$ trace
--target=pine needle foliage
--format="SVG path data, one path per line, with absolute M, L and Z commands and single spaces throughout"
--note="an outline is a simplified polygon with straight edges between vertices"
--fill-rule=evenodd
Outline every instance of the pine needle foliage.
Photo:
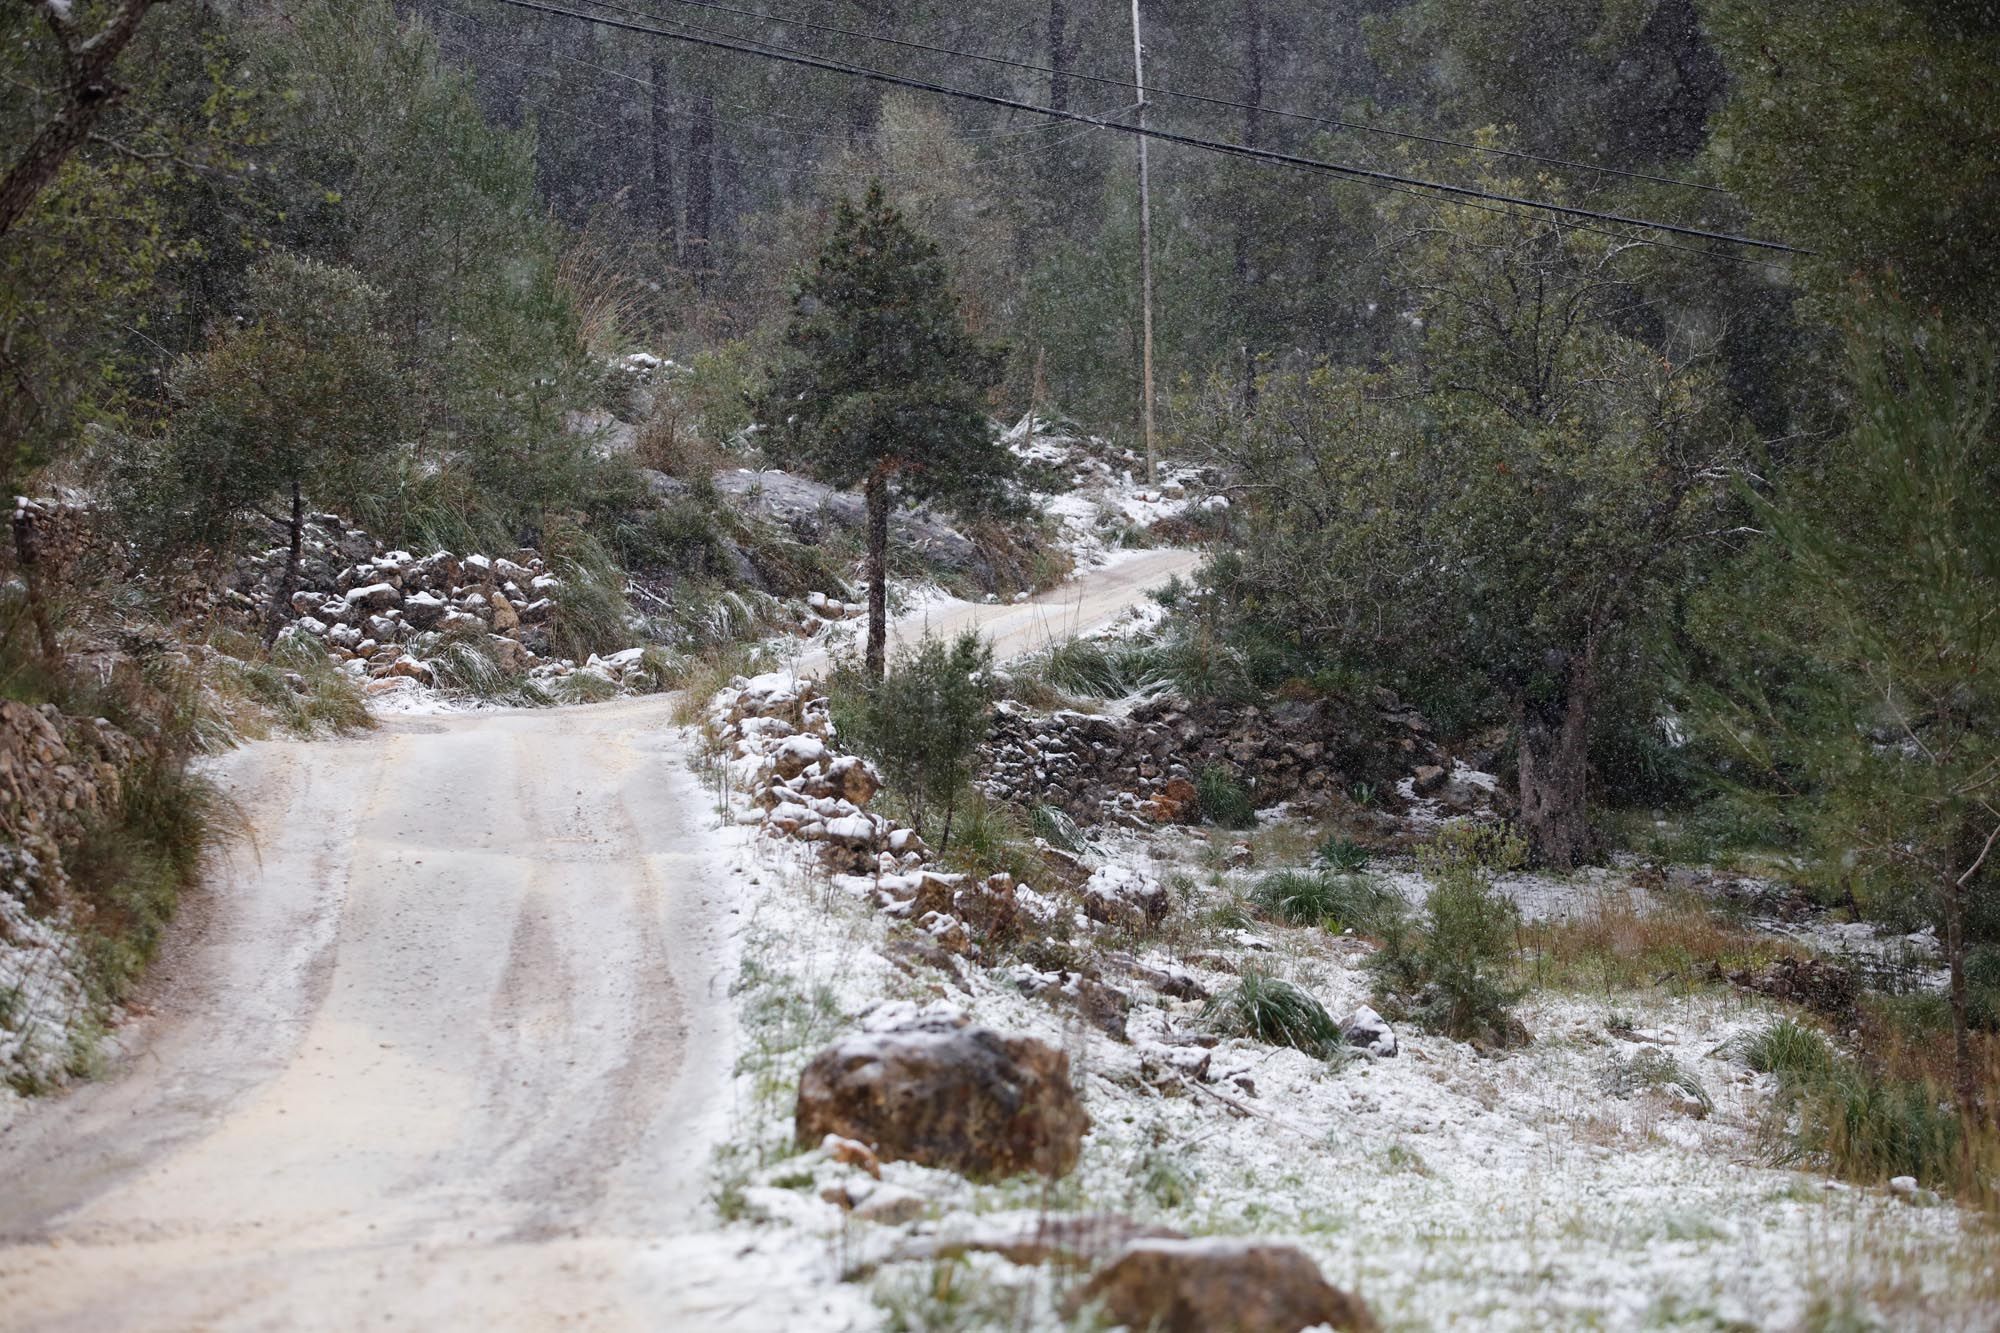
M 867 668 L 878 677 L 885 668 L 888 513 L 893 503 L 931 499 L 961 513 L 990 511 L 1002 502 L 1015 467 L 1013 456 L 995 437 L 985 415 L 984 394 L 1000 373 L 1000 355 L 968 333 L 938 246 L 909 226 L 875 181 L 859 204 L 843 199 L 813 268 L 798 279 L 781 357 L 761 401 L 760 419 L 799 448 L 801 458 L 822 480 L 839 487 L 861 486 L 868 501 L 870 615 Z

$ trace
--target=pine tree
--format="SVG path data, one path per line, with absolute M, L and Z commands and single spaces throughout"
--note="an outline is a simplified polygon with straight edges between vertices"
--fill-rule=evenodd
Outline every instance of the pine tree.
M 886 199 L 878 180 L 859 205 L 843 200 L 815 267 L 796 284 L 794 312 L 784 337 L 784 354 L 765 395 L 762 417 L 797 438 L 808 466 L 827 483 L 842 487 L 861 485 L 867 502 L 869 622 L 866 664 L 870 677 L 880 680 L 885 666 L 887 544 L 892 503 L 927 499 L 963 513 L 993 507 L 1013 470 L 1012 456 L 992 435 L 980 399 L 999 374 L 1000 355 L 968 334 L 936 244 L 912 230 Z
M 2000 381 L 1992 337 L 1916 316 L 1891 298 L 1867 303 L 1850 341 L 1851 425 L 1830 468 L 1796 473 L 1764 510 L 1779 559 L 1762 603 L 1737 614 L 1748 648 L 1772 667 L 1738 671 L 1706 710 L 1726 741 L 1778 789 L 1803 791 L 1800 808 L 1830 876 L 1842 882 L 1871 913 L 1892 918 L 1929 917 L 1942 928 L 1959 1103 L 1977 1110 L 1978 1076 L 1969 1038 L 1968 946 L 1993 940 L 2000 903 L 2000 592 Z M 1761 624 L 1773 596 L 1797 610 Z

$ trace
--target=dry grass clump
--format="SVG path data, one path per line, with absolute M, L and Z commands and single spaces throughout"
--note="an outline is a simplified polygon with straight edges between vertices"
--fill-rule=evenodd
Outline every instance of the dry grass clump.
M 1791 943 L 1727 923 L 1698 903 L 1681 902 L 1646 911 L 1628 899 L 1606 897 L 1589 915 L 1571 920 L 1523 923 L 1518 927 L 1525 977 L 1538 987 L 1585 990 L 1639 989 L 1659 984 L 1681 991 L 1720 981 L 1735 971 L 1755 971 L 1782 957 L 1804 958 L 1804 952 Z

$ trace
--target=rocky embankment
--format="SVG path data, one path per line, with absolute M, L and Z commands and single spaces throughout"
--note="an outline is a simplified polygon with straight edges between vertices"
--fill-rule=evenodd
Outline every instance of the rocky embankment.
M 712 701 L 707 727 L 744 818 L 775 839 L 814 847 L 833 887 L 902 926 L 884 946 L 883 958 L 912 977 L 942 978 L 970 1001 L 995 986 L 1107 1037 L 1129 1056 L 1096 1065 L 1159 1097 L 1214 1082 L 1208 1032 L 1183 1030 L 1164 1015 L 1196 1013 L 1236 965 L 1220 957 L 1200 973 L 1171 959 L 1150 938 L 1175 905 L 1165 885 L 1128 866 L 1098 865 L 1036 839 L 1040 888 L 1003 873 L 983 877 L 941 870 L 916 832 L 868 808 L 881 783 L 865 761 L 840 753 L 827 700 L 811 681 L 777 673 L 736 681 Z M 906 1163 L 982 1182 L 1025 1173 L 1058 1179 L 1076 1170 L 1092 1120 L 1078 1099 L 1068 1051 L 1039 1036 L 983 1025 L 955 1005 L 886 1002 L 860 1014 L 860 1028 L 820 1049 L 801 1071 L 792 1130 L 820 1197 L 858 1220 L 894 1227 L 917 1221 L 929 1208 L 924 1196 L 884 1179 L 885 1164 Z M 1091 1277 L 1072 1294 L 1068 1314 L 1095 1307 L 1134 1327 L 1205 1330 L 1224 1317 L 1255 1333 L 1287 1333 L 1317 1325 L 1359 1330 L 1376 1327 L 1364 1303 L 1325 1282 L 1313 1260 L 1295 1247 L 1263 1241 L 1190 1240 L 1170 1229 L 1140 1226 L 1119 1214 L 994 1218 L 972 1232 L 921 1230 L 879 1252 L 891 1263 L 984 1251 L 1023 1265 L 1055 1264 Z M 1365 1007 L 1350 1023 L 1349 1041 L 1372 1058 L 1396 1054 L 1395 1036 Z
M 87 831 L 119 808 L 124 773 L 146 756 L 147 745 L 101 718 L 66 717 L 52 703 L 38 707 L 0 699 L 0 1084 L 29 1090 L 61 1081 L 72 1058 L 72 1030 L 91 1010 L 86 961 L 76 930 L 77 916 L 89 910 L 73 890 L 66 861 L 82 843 Z

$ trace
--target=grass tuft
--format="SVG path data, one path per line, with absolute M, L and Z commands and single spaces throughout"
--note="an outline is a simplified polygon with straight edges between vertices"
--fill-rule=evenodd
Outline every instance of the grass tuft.
M 1345 1050 L 1345 1038 L 1339 1026 L 1315 998 L 1291 983 L 1257 972 L 1246 973 L 1237 986 L 1215 997 L 1204 1008 L 1202 1018 L 1212 1029 L 1225 1035 L 1248 1036 L 1271 1044 L 1288 1046 L 1326 1059 L 1338 1058 Z
M 1649 1089 L 1670 1088 L 1680 1091 L 1698 1104 L 1705 1115 L 1713 1110 L 1712 1100 L 1697 1076 L 1666 1052 L 1648 1047 L 1627 1059 L 1614 1060 L 1604 1079 L 1606 1091 L 1621 1098 Z
M 1250 897 L 1265 914 L 1292 925 L 1322 925 L 1334 931 L 1348 926 L 1363 934 L 1373 933 L 1388 913 L 1402 911 L 1401 899 L 1366 875 L 1305 871 L 1280 871 L 1261 878 Z
M 1196 780 L 1197 803 L 1202 821 L 1225 829 L 1247 830 L 1257 826 L 1255 805 L 1246 789 L 1227 768 L 1212 764 L 1201 771 Z

